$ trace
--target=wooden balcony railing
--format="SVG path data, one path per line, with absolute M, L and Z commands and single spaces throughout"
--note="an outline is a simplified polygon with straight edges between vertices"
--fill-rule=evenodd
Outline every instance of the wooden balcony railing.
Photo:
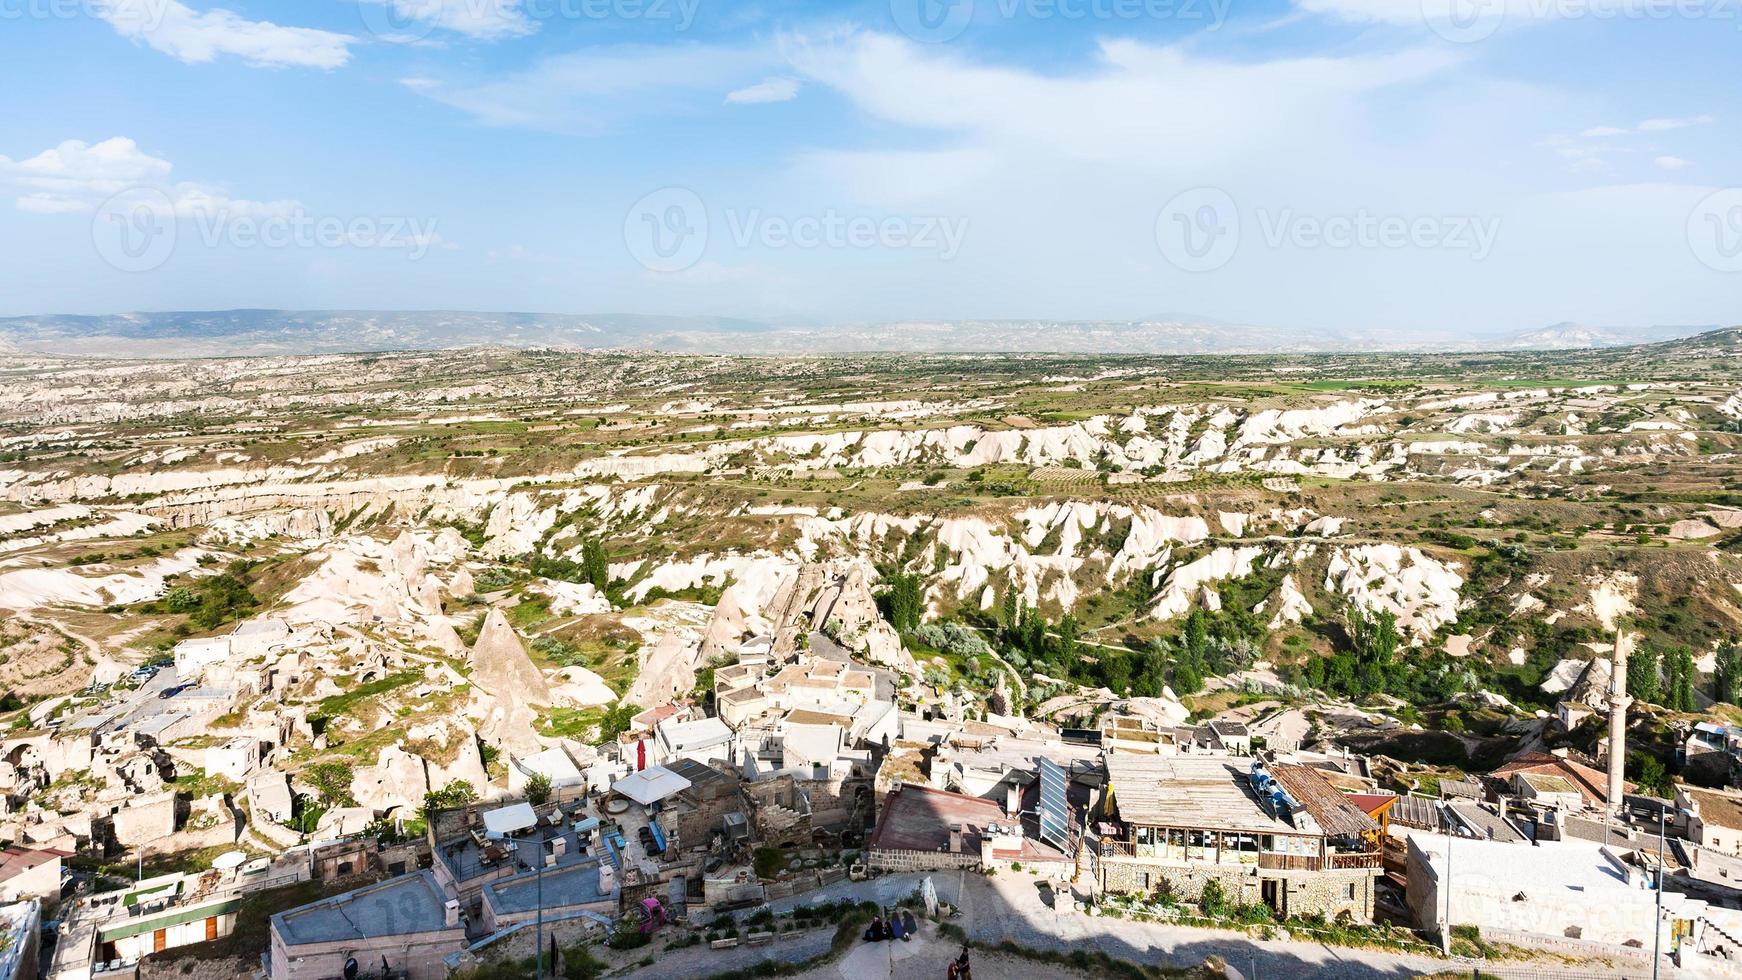
M 1258 856 L 1258 867 L 1263 870 L 1301 871 L 1319 870 L 1321 866 L 1320 858 L 1316 855 L 1302 855 L 1262 852 Z
M 1134 857 L 1136 853 L 1134 842 L 1129 840 L 1107 839 L 1103 838 L 1100 842 L 1100 855 L 1104 857 Z
M 1256 862 L 1259 869 L 1277 871 L 1297 871 L 1375 869 L 1381 868 L 1383 855 L 1379 853 L 1332 853 L 1322 857 L 1316 854 L 1289 854 L 1273 852 L 1256 853 Z M 1202 857 L 1188 857 L 1176 848 L 1160 854 L 1156 848 L 1146 846 L 1144 853 L 1140 854 L 1134 841 L 1102 838 L 1099 843 L 1099 853 L 1101 857 L 1153 859 L 1159 863 L 1210 863 L 1216 861 L 1212 852 Z M 1228 852 L 1221 863 L 1250 863 L 1253 857 L 1251 853 Z

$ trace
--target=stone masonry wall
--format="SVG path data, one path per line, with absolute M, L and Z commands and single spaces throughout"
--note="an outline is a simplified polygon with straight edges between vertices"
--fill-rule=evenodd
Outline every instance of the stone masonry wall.
M 981 862 L 979 853 L 923 852 L 917 851 L 873 849 L 867 853 L 866 861 L 869 867 L 880 870 L 897 871 L 946 870 L 978 867 Z
M 1288 916 L 1324 915 L 1333 918 L 1346 911 L 1356 922 L 1372 921 L 1375 871 L 1344 870 L 1303 872 L 1266 872 L 1262 874 L 1253 866 L 1169 865 L 1104 860 L 1100 864 L 1102 889 L 1111 892 L 1150 894 L 1164 891 L 1185 902 L 1198 902 L 1207 881 L 1217 880 L 1230 903 L 1257 904 L 1263 903 L 1263 880 L 1276 880 L 1281 914 Z

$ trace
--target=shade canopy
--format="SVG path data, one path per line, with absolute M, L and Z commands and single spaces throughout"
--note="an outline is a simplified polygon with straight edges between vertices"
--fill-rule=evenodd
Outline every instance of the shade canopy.
M 535 827 L 537 820 L 536 815 L 530 803 L 522 802 L 483 812 L 482 817 L 487 838 L 498 839 Z
M 653 767 L 624 777 L 615 782 L 612 787 L 614 792 L 642 805 L 649 805 L 689 788 L 691 784 L 690 780 L 664 767 Z

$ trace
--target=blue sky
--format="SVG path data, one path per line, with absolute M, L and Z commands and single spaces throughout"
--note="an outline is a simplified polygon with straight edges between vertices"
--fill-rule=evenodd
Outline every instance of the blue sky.
M 1599 324 L 1742 322 L 1742 105 L 1734 78 L 1742 15 L 1739 0 L 1148 0 L 894 0 L 849 4 L 656 0 L 0 0 L 0 314 L 249 307 L 506 310 L 712 314 L 805 323 L 961 318 L 1129 318 L 1177 312 L 1283 327 L 1432 334 L 1526 330 L 1564 319 Z

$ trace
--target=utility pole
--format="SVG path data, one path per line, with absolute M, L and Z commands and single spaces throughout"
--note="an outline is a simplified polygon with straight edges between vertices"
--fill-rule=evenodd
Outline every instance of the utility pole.
M 535 942 L 537 947 L 535 966 L 535 980 L 544 980 L 545 955 L 542 930 L 544 901 L 542 887 L 542 877 L 545 866 L 544 857 L 544 840 L 542 836 L 529 839 L 536 847 L 536 871 L 535 876 L 536 892 Z M 518 847 L 529 842 L 527 838 L 511 838 Z
M 1662 898 L 1664 859 L 1664 842 L 1666 822 L 1666 812 L 1664 807 L 1659 806 L 1660 826 L 1657 873 L 1656 915 L 1654 927 L 1653 980 L 1659 980 L 1661 965 Z
M 1446 833 L 1446 870 L 1442 886 L 1445 894 L 1444 909 L 1444 927 L 1442 931 L 1442 942 L 1443 952 L 1450 956 L 1452 941 L 1451 882 L 1452 856 L 1452 838 L 1455 825 L 1449 811 L 1442 810 L 1442 819 Z

